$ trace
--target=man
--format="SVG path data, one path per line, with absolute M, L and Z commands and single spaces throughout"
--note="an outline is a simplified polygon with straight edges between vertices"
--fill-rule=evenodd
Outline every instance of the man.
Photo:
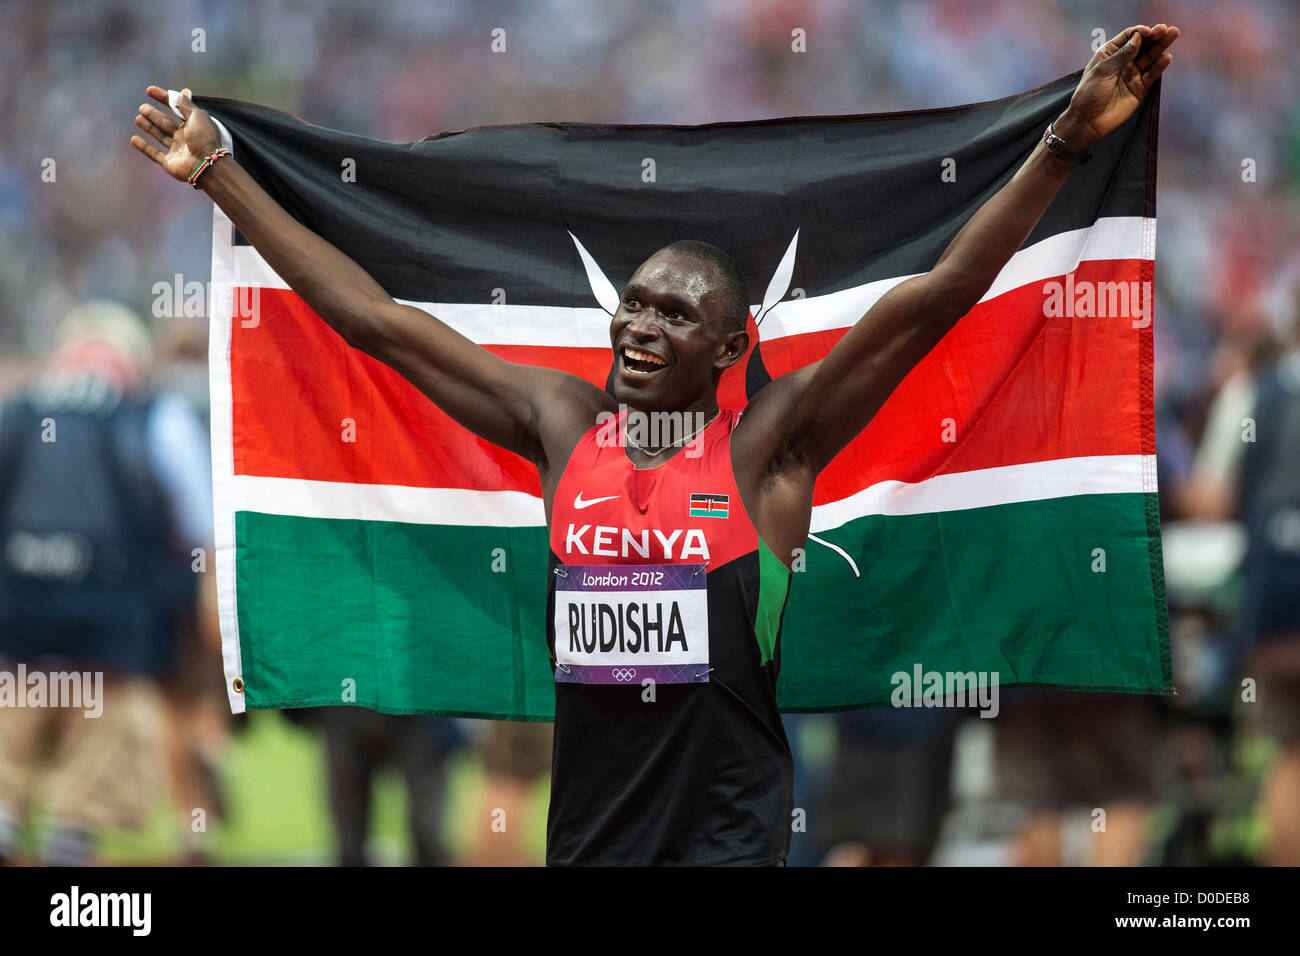
M 1214 521 L 1236 517 L 1246 529 L 1248 545 L 1241 568 L 1242 586 L 1236 622 L 1240 675 L 1255 680 L 1256 695 L 1247 702 L 1235 694 L 1236 722 L 1243 743 L 1256 736 L 1268 739 L 1275 749 L 1261 782 L 1257 811 L 1265 821 L 1268 840 L 1258 859 L 1266 865 L 1300 866 L 1300 802 L 1295 797 L 1300 784 L 1300 597 L 1295 584 L 1300 571 L 1300 473 L 1295 466 L 1300 449 L 1300 319 L 1294 319 L 1283 335 L 1280 355 L 1257 355 L 1224 383 L 1212 404 L 1193 472 L 1191 507 L 1194 516 Z M 1246 422 L 1259 430 L 1247 439 Z
M 83 698 L 98 673 L 99 701 L 89 710 L 58 702 L 42 707 L 0 707 L 0 862 L 17 858 L 23 829 L 41 796 L 52 822 L 50 838 L 40 857 L 48 865 L 85 865 L 92 860 L 96 833 L 109 828 L 136 828 L 144 823 L 158 792 L 166 717 L 159 684 L 174 672 L 179 628 L 195 615 L 198 579 L 191 567 L 193 548 L 210 548 L 212 524 L 208 435 L 187 403 L 177 395 L 148 390 L 145 376 L 154 351 L 147 327 L 133 311 L 109 301 L 93 301 L 76 307 L 61 324 L 57 349 L 42 374 L 0 408 L 0 673 L 82 674 Z
M 421 311 L 397 304 L 361 267 L 285 213 L 231 157 L 212 161 L 196 180 L 290 287 L 350 344 L 394 368 L 468 430 L 537 464 L 551 539 L 551 647 L 557 686 L 548 863 L 782 864 L 788 850 L 792 762 L 775 701 L 781 617 L 788 589 L 790 556 L 807 540 L 815 477 L 869 421 L 906 374 L 980 298 L 1027 236 L 1087 146 L 1128 119 L 1168 64 L 1176 27 L 1129 27 L 1094 55 L 1068 107 L 1014 178 L 965 225 L 930 273 L 907 280 L 882 297 L 823 360 L 771 382 L 739 414 L 719 410 L 715 391 L 722 372 L 745 356 L 748 289 L 735 263 L 719 249 L 690 240 L 661 249 L 635 270 L 610 325 L 615 365 L 608 392 L 567 374 L 505 362 Z M 183 92 L 181 122 L 146 103 L 134 122 L 163 148 L 134 135 L 132 144 L 177 179 L 189 179 L 219 145 L 217 129 Z M 622 404 L 632 411 L 615 420 L 620 431 L 629 416 L 683 416 L 691 425 L 674 440 L 650 444 L 639 427 L 610 442 L 608 415 Z M 149 97 L 165 104 L 166 92 L 150 86 Z

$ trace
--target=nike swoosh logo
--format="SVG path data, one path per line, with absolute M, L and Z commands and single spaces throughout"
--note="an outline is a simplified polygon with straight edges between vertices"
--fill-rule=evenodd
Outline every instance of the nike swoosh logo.
M 619 495 L 613 495 L 583 501 L 581 492 L 574 498 L 573 507 L 577 510 L 581 510 L 593 505 L 620 497 Z

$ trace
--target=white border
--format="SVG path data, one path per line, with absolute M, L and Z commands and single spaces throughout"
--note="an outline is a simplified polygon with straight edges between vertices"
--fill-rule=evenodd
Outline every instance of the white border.
M 1152 262 L 1154 271 L 1154 261 L 1156 245 L 1157 220 L 1153 218 L 1142 219 L 1143 226 L 1141 235 L 1142 249 L 1141 258 Z M 1157 492 L 1156 460 L 1154 455 L 1150 457 L 1149 467 L 1144 469 L 1143 492 Z M 1154 314 L 1154 297 L 1152 303 L 1152 319 Z M 1154 421 L 1151 427 L 1154 429 Z
M 240 504 L 234 487 L 232 391 L 230 352 L 233 319 L 234 227 L 223 211 L 214 204 L 212 244 L 212 268 L 209 309 L 210 332 L 209 353 L 210 383 L 210 413 L 213 469 L 215 570 L 217 575 L 218 604 L 226 689 L 232 713 L 241 713 L 245 711 L 244 695 L 235 690 L 235 679 L 242 677 L 235 571 L 235 514 Z
M 233 290 L 236 284 L 234 226 L 224 212 L 213 203 L 212 259 L 208 307 L 210 330 L 209 351 L 210 405 L 214 506 L 214 567 L 217 577 L 218 607 L 226 690 L 232 714 L 245 712 L 244 694 L 235 691 L 235 680 L 242 677 L 235 570 L 235 516 L 240 504 L 234 486 L 232 392 L 230 353 L 233 318 Z M 224 147 L 233 150 L 233 143 L 227 128 L 213 117 Z M 169 90 L 172 107 L 175 111 L 179 93 Z

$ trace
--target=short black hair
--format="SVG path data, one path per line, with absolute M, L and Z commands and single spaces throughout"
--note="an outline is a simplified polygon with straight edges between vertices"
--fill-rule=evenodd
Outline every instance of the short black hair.
M 725 328 L 729 332 L 745 331 L 749 313 L 748 290 L 747 281 L 739 266 L 731 255 L 716 245 L 701 240 L 685 239 L 674 242 L 660 250 L 685 255 L 712 263 L 716 268 L 722 282 L 721 287 L 716 290 L 723 302 Z

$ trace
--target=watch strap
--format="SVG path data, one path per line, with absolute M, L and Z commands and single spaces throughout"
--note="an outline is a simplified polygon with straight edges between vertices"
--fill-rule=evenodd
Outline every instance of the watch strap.
M 1061 138 L 1054 133 L 1053 124 L 1049 123 L 1043 135 L 1043 141 L 1050 152 L 1072 162 L 1076 165 L 1084 165 L 1092 158 L 1092 154 L 1086 150 L 1080 150 L 1072 147 Z

